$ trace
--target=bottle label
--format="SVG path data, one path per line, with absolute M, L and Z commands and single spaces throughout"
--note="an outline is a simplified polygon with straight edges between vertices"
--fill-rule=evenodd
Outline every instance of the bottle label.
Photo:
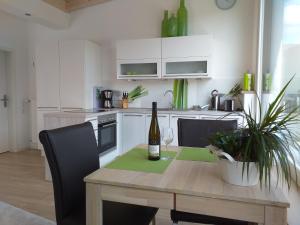
M 153 157 L 159 157 L 159 153 L 160 147 L 159 145 L 150 145 L 148 146 L 149 154 L 150 155 Z

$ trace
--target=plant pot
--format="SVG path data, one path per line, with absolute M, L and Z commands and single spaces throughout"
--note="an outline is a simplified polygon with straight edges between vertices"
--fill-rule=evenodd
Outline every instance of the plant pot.
M 231 162 L 228 160 L 223 159 L 219 161 L 221 175 L 224 181 L 230 184 L 241 186 L 254 186 L 258 184 L 259 178 L 259 173 L 257 169 L 256 165 L 254 162 L 250 162 L 249 167 L 249 172 L 247 175 L 247 167 L 245 167 L 243 175 L 243 162 L 235 161 L 236 162 Z

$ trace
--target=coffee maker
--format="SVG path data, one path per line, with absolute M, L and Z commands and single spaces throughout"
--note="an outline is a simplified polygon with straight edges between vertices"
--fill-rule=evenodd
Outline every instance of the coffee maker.
M 101 107 L 104 108 L 113 108 L 112 100 L 113 98 L 113 91 L 111 90 L 103 90 L 101 93 Z

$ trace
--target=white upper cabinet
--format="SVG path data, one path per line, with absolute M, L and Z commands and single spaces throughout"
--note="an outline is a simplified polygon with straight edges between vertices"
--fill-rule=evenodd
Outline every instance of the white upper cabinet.
M 190 36 L 166 38 L 131 40 L 121 41 L 117 42 L 117 75 L 118 79 L 159 79 L 198 78 L 208 78 L 210 74 L 210 68 L 212 52 L 212 37 L 209 35 L 201 35 L 197 36 Z
M 117 51 L 117 75 L 118 79 L 156 79 L 161 77 L 161 38 L 155 38 L 153 39 L 148 39 L 130 40 L 118 41 L 116 45 Z
M 59 59 L 59 46 L 58 41 L 51 41 L 37 45 L 35 52 L 35 67 L 36 81 L 37 109 L 44 109 L 59 110 L 60 106 L 60 98 L 59 94 L 60 82 Z
M 61 91 L 60 89 L 61 105 L 62 109 L 68 109 L 93 108 L 93 88 L 101 84 L 101 53 L 100 46 L 91 42 L 82 40 L 73 40 L 71 41 L 61 41 L 60 44 L 60 81 Z
M 171 78 L 209 78 L 210 74 L 210 70 L 212 50 L 212 37 L 209 35 L 201 35 L 197 36 L 189 36 L 169 38 L 162 38 L 162 77 L 166 79 Z
M 154 38 L 152 39 L 148 39 L 128 40 L 118 41 L 116 45 L 117 47 L 117 59 L 120 60 L 127 60 L 148 59 L 160 59 L 161 57 L 161 38 Z
M 200 35 L 196 36 L 186 36 L 180 37 L 162 38 L 162 57 L 163 59 L 170 58 L 176 58 L 197 57 L 206 57 L 211 56 L 211 43 L 212 37 L 209 35 Z

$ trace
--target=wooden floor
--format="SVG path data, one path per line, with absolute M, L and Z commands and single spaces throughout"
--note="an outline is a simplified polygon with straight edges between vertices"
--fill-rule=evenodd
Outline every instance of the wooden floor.
M 48 182 L 44 180 L 44 164 L 39 152 L 35 150 L 30 150 L 17 153 L 4 153 L 0 154 L 0 201 L 8 203 L 17 207 L 46 218 L 53 220 L 55 220 L 54 205 L 52 183 Z M 169 218 L 169 211 L 160 211 L 157 216 L 157 225 L 170 225 L 172 224 Z M 184 225 L 188 225 L 186 222 Z
M 23 209 L 46 218 L 54 220 L 55 215 L 54 212 L 54 205 L 52 183 L 43 180 L 44 166 L 39 152 L 32 150 L 30 151 L 25 151 L 17 153 L 4 153 L 0 154 L 0 201 L 2 201 Z

